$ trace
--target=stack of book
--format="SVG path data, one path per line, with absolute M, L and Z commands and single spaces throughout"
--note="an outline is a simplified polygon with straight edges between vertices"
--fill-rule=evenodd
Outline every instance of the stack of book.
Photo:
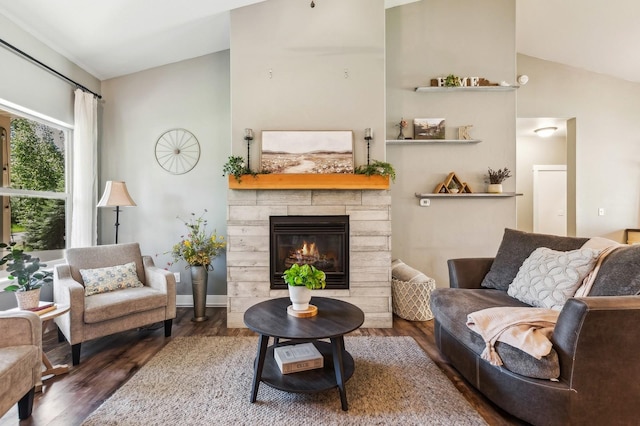
M 27 309 L 25 310 L 33 312 L 39 315 L 42 315 L 48 312 L 55 310 L 57 307 L 55 303 L 44 303 L 46 304 L 41 304 L 40 306 L 33 308 Z
M 303 344 L 279 346 L 274 349 L 274 357 L 279 368 L 282 374 L 286 374 L 309 370 L 313 369 L 322 368 L 324 364 L 324 360 L 322 355 L 314 345 L 313 343 L 305 343 Z

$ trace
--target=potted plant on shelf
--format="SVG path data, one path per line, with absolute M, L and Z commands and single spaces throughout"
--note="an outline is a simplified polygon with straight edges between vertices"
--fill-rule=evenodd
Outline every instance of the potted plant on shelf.
M 292 303 L 292 309 L 295 311 L 305 311 L 309 310 L 309 302 L 311 298 L 311 290 L 318 289 L 324 289 L 326 285 L 326 274 L 312 265 L 306 264 L 301 265 L 297 264 L 293 264 L 290 268 L 284 271 L 282 277 L 288 285 L 289 292 Z
M 8 285 L 4 290 L 15 292 L 18 307 L 23 310 L 27 310 L 39 307 L 40 291 L 44 285 L 53 281 L 52 272 L 48 271 L 41 271 L 40 269 L 48 265 L 40 263 L 40 259 L 32 256 L 24 252 L 24 249 L 17 248 L 15 242 L 11 242 L 10 244 L 0 243 L 0 248 L 8 251 L 8 253 L 0 259 L 0 265 L 7 265 L 6 269 L 9 274 L 8 279 L 12 280 L 17 280 L 17 284 Z
M 235 179 L 239 182 L 241 182 L 241 177 L 245 174 L 249 174 L 253 176 L 253 177 L 257 176 L 257 173 L 250 170 L 246 167 L 243 157 L 239 156 L 230 156 L 226 162 L 223 167 L 223 176 L 229 176 L 233 175 Z
M 495 171 L 490 168 L 488 168 L 487 184 L 488 182 L 487 192 L 492 193 L 503 193 L 502 182 L 511 176 L 511 171 L 506 167 L 503 169 L 499 169 Z
M 205 316 L 208 275 L 208 271 L 213 271 L 213 267 L 211 264 L 215 258 L 223 252 L 226 246 L 223 236 L 217 235 L 215 229 L 211 234 L 207 234 L 206 230 L 207 222 L 202 216 L 208 211 L 205 209 L 203 215 L 195 219 L 195 214 L 191 212 L 192 218 L 188 221 L 183 221 L 188 230 L 187 235 L 181 236 L 181 241 L 174 245 L 171 252 L 174 262 L 184 260 L 187 264 L 187 268 L 190 268 L 194 306 L 194 317 L 191 321 L 198 322 L 205 321 L 209 318 Z
M 388 176 L 395 183 L 396 173 L 394 167 L 389 163 L 375 160 L 370 164 L 357 166 L 354 170 L 354 174 L 363 174 L 367 176 L 376 175 L 384 176 Z

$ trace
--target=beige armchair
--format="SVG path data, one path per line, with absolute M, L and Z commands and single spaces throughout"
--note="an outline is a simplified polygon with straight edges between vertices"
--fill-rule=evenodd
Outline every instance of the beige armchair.
M 173 273 L 155 266 L 151 257 L 141 255 L 138 243 L 107 245 L 67 250 L 65 256 L 67 264 L 57 266 L 54 271 L 54 299 L 55 303 L 71 305 L 69 313 L 54 319 L 61 335 L 71 344 L 73 365 L 79 365 L 81 343 L 104 336 L 162 321 L 164 322 L 165 337 L 171 336 L 172 321 L 176 314 L 176 297 L 175 278 Z M 123 289 L 85 296 L 85 285 L 80 270 L 94 269 L 121 265 L 135 261 L 135 268 L 138 279 L 144 286 Z
M 42 327 L 40 319 L 35 313 L 23 311 L 0 311 L 0 370 L 0 418 L 17 402 L 20 419 L 26 419 L 31 415 L 36 384 L 40 383 L 42 363 Z

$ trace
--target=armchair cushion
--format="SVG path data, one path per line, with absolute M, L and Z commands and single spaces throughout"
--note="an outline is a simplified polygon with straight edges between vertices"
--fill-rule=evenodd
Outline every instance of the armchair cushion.
M 125 264 L 93 269 L 79 269 L 80 273 L 84 282 L 85 290 L 85 296 L 91 296 L 97 294 L 109 292 L 129 288 L 142 287 L 143 285 L 138 278 L 135 262 L 130 262 Z
M 635 245 L 623 246 L 616 249 L 605 258 L 600 266 L 600 269 L 590 290 L 589 296 L 617 296 L 640 295 L 640 261 L 640 243 Z
M 85 299 L 84 322 L 90 324 L 125 317 L 134 313 L 147 311 L 158 308 L 165 308 L 167 305 L 167 294 L 150 287 L 144 286 L 145 287 L 133 288 L 120 291 L 103 293 L 92 296 Z

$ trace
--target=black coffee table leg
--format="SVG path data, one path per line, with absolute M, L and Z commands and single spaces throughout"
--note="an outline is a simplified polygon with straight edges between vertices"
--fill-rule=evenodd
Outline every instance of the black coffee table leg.
M 348 411 L 348 406 L 344 378 L 344 366 L 343 362 L 344 340 L 342 336 L 341 337 L 331 338 L 333 360 L 336 379 L 336 382 L 339 390 L 342 408 L 343 411 Z
M 263 368 L 266 356 L 269 339 L 269 336 L 263 335 L 259 335 L 258 348 L 257 358 L 254 363 L 254 379 L 252 387 L 252 391 L 250 401 L 252 403 L 256 402 L 258 389 L 261 380 Z

